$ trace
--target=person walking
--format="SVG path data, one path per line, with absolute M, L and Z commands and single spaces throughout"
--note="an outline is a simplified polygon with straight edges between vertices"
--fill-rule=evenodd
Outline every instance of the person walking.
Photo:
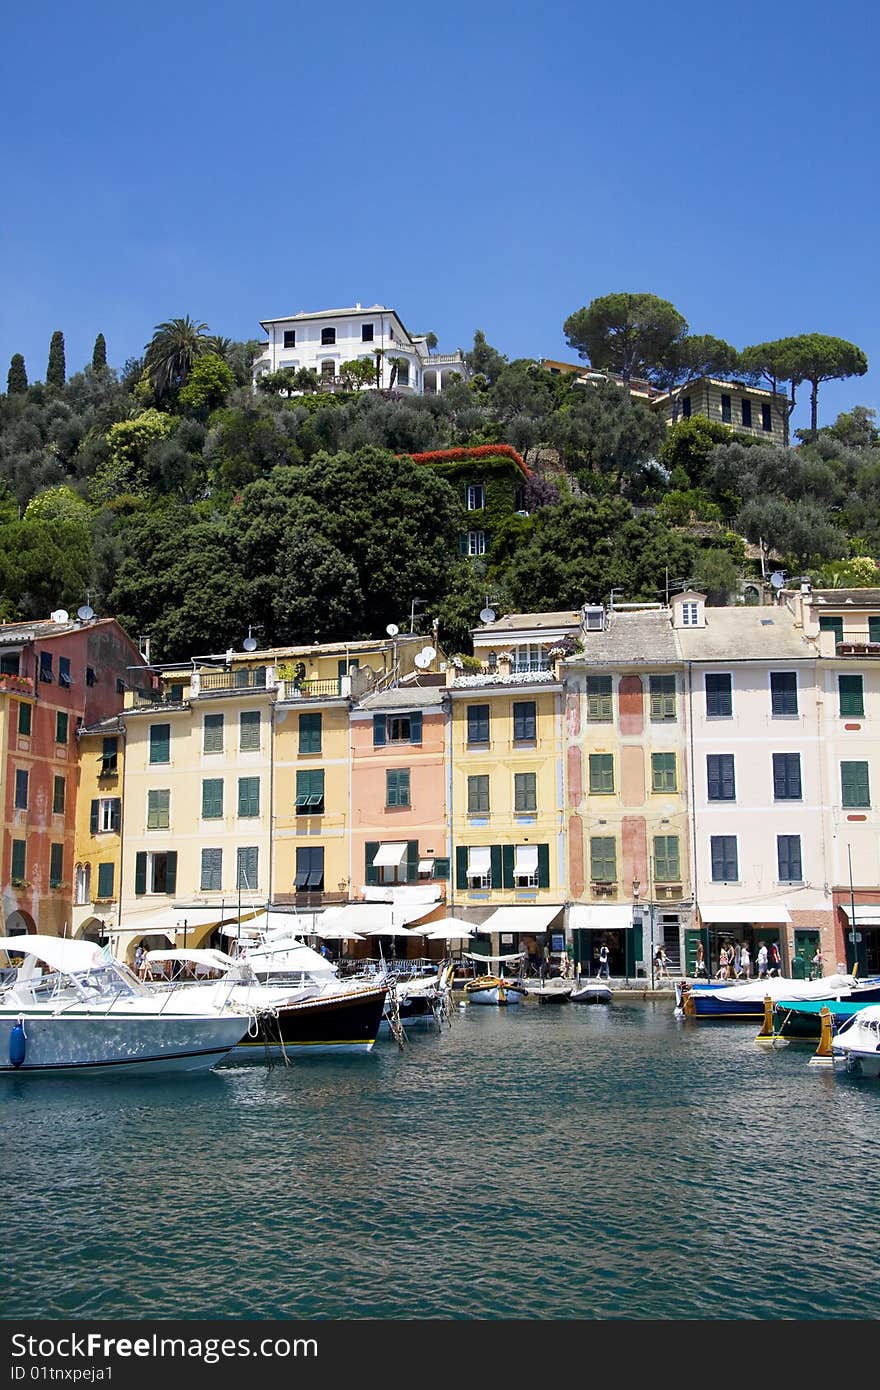
M 719 957 L 719 967 L 715 977 L 717 979 L 726 980 L 729 976 L 729 964 L 728 949 L 726 944 L 721 946 Z
M 769 974 L 773 977 L 779 977 L 781 970 L 781 957 L 778 943 L 774 942 L 770 945 L 769 954 Z
M 820 946 L 817 945 L 811 964 L 811 979 L 818 979 L 822 977 L 822 955 Z
M 702 943 L 698 943 L 694 971 L 695 978 L 706 978 L 707 973 L 704 948 Z
M 743 978 L 748 981 L 751 977 L 751 958 L 747 943 L 743 943 L 741 950 L 741 966 Z
M 609 977 L 609 952 L 607 944 L 603 942 L 599 950 L 599 962 L 598 977 L 608 979 Z
M 741 943 L 737 942 L 734 949 L 733 973 L 736 979 L 740 979 L 742 975 L 742 968 L 741 951 L 742 953 Z
M 758 979 L 766 979 L 768 975 L 768 966 L 769 962 L 768 951 L 766 943 L 762 942 L 759 947 L 756 960 Z
M 658 948 L 655 954 L 655 977 L 668 980 L 670 977 L 665 949 L 661 944 Z
M 144 977 L 146 962 L 146 951 L 142 942 L 136 948 L 134 956 L 134 966 L 135 972 L 140 979 Z

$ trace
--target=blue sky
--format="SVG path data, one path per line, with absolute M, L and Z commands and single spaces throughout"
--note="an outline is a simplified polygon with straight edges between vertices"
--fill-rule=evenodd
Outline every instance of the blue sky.
M 645 4 L 441 0 L 439 4 L 331 3 L 153 0 L 149 6 L 92 0 L 79 7 L 50 2 L 6 8 L 0 57 L 0 365 L 3 387 L 11 353 L 24 352 L 30 379 L 44 377 L 51 331 L 64 331 L 69 372 L 89 361 L 95 335 L 104 332 L 112 365 L 139 354 L 159 321 L 187 313 L 232 338 L 260 337 L 260 318 L 357 302 L 391 304 L 412 331 L 435 331 L 443 348 L 470 347 L 475 327 L 508 356 L 575 358 L 561 331 L 567 314 L 599 295 L 619 290 L 646 290 L 673 301 L 695 332 L 711 332 L 738 345 L 813 330 L 859 343 L 869 357 L 869 376 L 822 388 L 821 420 L 859 403 L 880 409 L 880 317 L 878 313 L 877 8 L 871 0 L 742 2 L 723 15 L 706 3 Z M 794 423 L 806 423 L 806 391 Z

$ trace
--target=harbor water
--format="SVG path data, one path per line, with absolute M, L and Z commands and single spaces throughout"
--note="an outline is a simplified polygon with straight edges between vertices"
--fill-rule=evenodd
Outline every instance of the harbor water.
M 8 1241 L 3 1317 L 41 1319 L 465 1319 L 797 1319 L 877 1317 L 876 1161 L 880 1139 L 880 1087 L 809 1067 L 809 1044 L 764 1051 L 753 1043 L 758 1024 L 677 1021 L 667 997 L 592 1006 L 460 1007 L 442 1034 L 413 1032 L 405 1049 L 381 1040 L 370 1055 L 298 1060 L 290 1066 L 234 1062 L 192 1079 L 49 1080 L 7 1075 L 0 1084 Z

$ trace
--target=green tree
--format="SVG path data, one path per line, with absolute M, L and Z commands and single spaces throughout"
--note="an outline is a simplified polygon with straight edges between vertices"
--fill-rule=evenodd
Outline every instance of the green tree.
M 488 343 L 484 332 L 479 329 L 474 332 L 474 341 L 472 350 L 465 354 L 465 361 L 473 374 L 485 377 L 488 383 L 492 384 L 496 381 L 508 359 Z
M 7 381 L 7 395 L 26 394 L 28 387 L 28 382 L 24 358 L 22 354 L 16 353 L 11 358 Z
M 838 337 L 814 333 L 799 336 L 791 340 L 794 370 L 801 380 L 810 383 L 811 435 L 815 438 L 818 428 L 818 390 L 821 382 L 864 375 L 868 369 L 867 357 L 863 351 L 852 343 Z
M 136 494 L 146 487 L 144 473 L 147 451 L 151 445 L 168 436 L 174 428 L 174 421 L 171 416 L 151 408 L 132 418 L 113 424 L 107 432 L 108 459 L 97 470 L 92 480 L 91 489 L 92 501 L 105 502 L 120 494 Z
M 873 448 L 880 444 L 880 432 L 875 424 L 876 410 L 857 405 L 849 412 L 840 413 L 834 423 L 823 432 L 838 440 L 848 448 L 855 450 Z
M 546 419 L 544 438 L 556 448 L 567 470 L 575 474 L 581 487 L 587 492 L 610 491 L 631 493 L 660 450 L 665 434 L 665 427 L 659 416 L 613 381 L 586 385 L 571 385 L 564 405 Z
M 714 450 L 718 445 L 730 442 L 733 437 L 731 429 L 719 422 L 700 415 L 693 415 L 675 423 L 668 428 L 659 451 L 659 460 L 670 475 L 675 475 L 678 470 L 682 471 L 691 487 L 700 488 L 708 483 L 711 473 L 710 460 Z M 679 480 L 674 478 L 674 485 L 679 486 Z
M 197 358 L 208 350 L 207 324 L 197 323 L 187 316 L 163 322 L 156 327 L 152 338 L 145 348 L 145 365 L 157 402 L 165 402 L 177 394 L 187 378 Z
M 712 376 L 725 378 L 737 371 L 740 355 L 732 345 L 711 335 L 687 335 L 673 340 L 667 353 L 659 367 L 653 372 L 653 379 L 672 394 L 672 419 L 677 422 L 680 397 L 691 383 L 705 376 Z
M 762 542 L 771 549 L 792 560 L 795 569 L 802 570 L 845 555 L 848 549 L 846 534 L 830 521 L 824 508 L 808 498 L 793 502 L 781 497 L 754 497 L 744 505 L 738 520 L 738 530 L 754 543 Z
M 49 355 L 46 376 L 46 384 L 59 390 L 64 387 L 66 377 L 64 335 L 59 329 L 53 333 L 50 344 Z
M 674 344 L 687 334 L 687 322 L 671 303 L 648 293 L 616 293 L 598 298 L 569 316 L 563 326 L 567 342 L 596 369 L 613 371 L 627 383 L 633 377 L 645 377 L 658 369 L 671 352 Z
M 711 606 L 724 606 L 730 603 L 732 597 L 738 594 L 742 576 L 740 567 L 728 550 L 712 547 L 698 550 L 691 573 L 691 582 L 698 591 L 705 593 Z
M 371 359 L 356 359 L 341 363 L 339 374 L 345 390 L 359 390 L 373 385 L 375 370 Z
M 24 519 L 28 521 L 58 521 L 75 523 L 87 528 L 90 521 L 90 510 L 87 503 L 69 486 L 63 484 L 38 493 L 29 501 L 24 513 Z
M 95 341 L 92 358 L 92 368 L 96 371 L 100 371 L 106 369 L 107 365 L 106 344 L 103 333 L 99 333 Z
M 284 393 L 289 399 L 299 388 L 297 382 L 298 370 L 291 367 L 284 367 L 272 372 L 264 372 L 257 379 L 257 389 L 267 395 L 279 394 Z
M 784 447 L 788 448 L 790 440 L 790 419 L 796 405 L 796 389 L 803 381 L 794 346 L 796 339 L 790 337 L 749 346 L 740 353 L 740 367 L 744 374 L 753 381 L 763 381 L 775 395 L 785 398 L 787 393 L 781 388 L 788 386 L 789 390 L 783 414 Z
M 212 352 L 207 352 L 198 357 L 193 363 L 185 384 L 180 390 L 178 399 L 182 406 L 197 413 L 205 414 L 222 405 L 235 385 L 235 378 L 231 369 L 219 354 Z

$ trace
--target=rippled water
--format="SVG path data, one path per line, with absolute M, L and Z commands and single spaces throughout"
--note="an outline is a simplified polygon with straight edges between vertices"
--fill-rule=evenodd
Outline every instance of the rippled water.
M 808 1067 L 809 1046 L 763 1051 L 753 1041 L 757 1025 L 679 1023 L 666 999 L 601 1006 L 466 1008 L 442 1036 L 413 1034 L 404 1052 L 384 1041 L 369 1056 L 302 1060 L 291 1066 L 229 1065 L 194 1079 L 47 1081 L 19 1076 L 2 1080 L 2 1161 L 7 1190 L 3 1317 L 51 1318 L 764 1318 L 876 1318 L 876 1180 L 880 1124 L 880 1087 Z

